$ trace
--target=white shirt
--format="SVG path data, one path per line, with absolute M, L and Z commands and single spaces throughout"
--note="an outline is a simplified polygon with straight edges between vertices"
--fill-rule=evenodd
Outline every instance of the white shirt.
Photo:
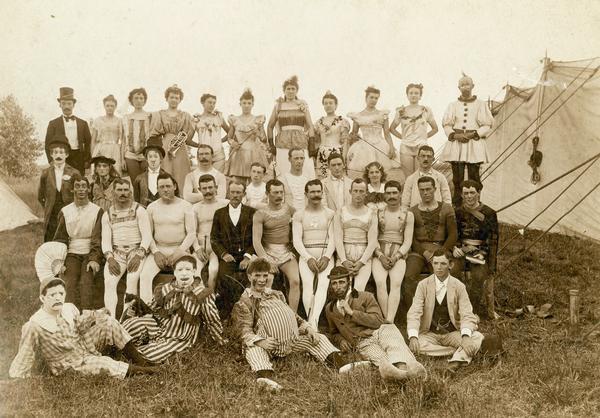
M 228 210 L 230 218 L 233 224 L 236 225 L 238 224 L 240 216 L 241 216 L 241 206 L 243 205 L 239 204 L 237 208 L 235 208 L 230 205 L 228 205 Z
M 63 164 L 59 166 L 58 165 L 54 165 L 54 170 L 56 182 L 56 187 L 59 192 L 61 191 L 63 174 L 64 174 L 64 170 L 65 164 Z
M 344 185 L 344 177 L 338 178 L 331 176 L 331 183 L 335 191 L 334 201 L 336 202 L 336 206 L 338 209 L 345 205 L 344 198 L 344 192 L 345 194 Z
M 62 119 L 64 124 L 65 135 L 67 138 L 70 146 L 72 150 L 78 150 L 79 148 L 77 132 L 77 125 L 76 120 L 65 121 L 64 114 Z
M 304 188 L 309 179 L 303 175 L 297 176 L 291 173 L 287 173 L 282 176 L 285 184 L 290 190 L 286 190 L 286 194 L 291 194 L 292 201 L 286 201 L 287 204 L 293 207 L 297 210 L 303 210 L 305 206 L 305 195 Z
M 155 171 L 152 171 L 149 167 L 148 170 L 148 188 L 150 192 L 154 195 L 157 193 L 157 178 L 160 172 L 160 168 Z

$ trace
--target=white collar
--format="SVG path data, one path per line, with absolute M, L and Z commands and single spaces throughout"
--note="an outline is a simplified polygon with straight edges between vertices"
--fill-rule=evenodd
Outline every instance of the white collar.
M 160 172 L 161 167 L 157 168 L 159 169 L 153 170 L 149 167 L 148 168 L 148 173 L 151 174 L 159 174 Z
M 59 329 L 56 317 L 48 313 L 41 308 L 35 313 L 34 313 L 30 319 L 30 321 L 37 324 L 49 332 L 54 333 L 58 331 Z M 77 308 L 71 303 L 65 303 L 62 308 L 60 315 L 72 327 L 74 327 L 74 319 L 78 312 Z
M 434 274 L 436 285 L 436 289 L 440 289 L 443 287 L 447 287 L 448 281 L 450 276 L 449 276 L 443 281 L 442 281 Z
M 425 172 L 420 169 L 419 168 L 419 173 L 421 177 L 424 176 L 431 176 L 435 173 L 434 172 L 433 168 L 430 168 L 428 172 Z
M 61 171 L 65 171 L 64 170 L 66 163 L 64 163 L 60 165 L 53 164 L 55 170 Z
M 232 212 L 240 212 L 241 210 L 242 204 L 239 204 L 237 208 L 234 208 L 231 204 L 227 205 L 229 206 L 229 211 Z

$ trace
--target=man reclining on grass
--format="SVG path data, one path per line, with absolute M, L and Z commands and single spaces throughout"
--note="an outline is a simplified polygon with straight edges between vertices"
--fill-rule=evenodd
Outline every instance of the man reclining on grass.
M 151 374 L 157 371 L 156 367 L 141 356 L 131 341 L 131 337 L 123 327 L 105 310 L 91 311 L 86 309 L 81 315 L 74 304 L 64 302 L 66 294 L 64 280 L 57 278 L 50 278 L 41 280 L 40 289 L 40 298 L 42 306 L 23 327 L 19 350 L 10 367 L 9 376 L 13 378 L 29 377 L 36 353 L 38 351 L 54 376 L 72 370 L 87 375 L 93 375 L 105 372 L 113 377 L 122 378 L 136 374 Z M 114 346 L 122 351 L 123 355 L 134 362 L 132 364 L 115 360 L 109 357 L 101 355 L 100 351 L 109 346 Z
M 344 351 L 348 352 L 356 348 L 361 355 L 379 368 L 380 375 L 385 379 L 401 381 L 411 377 L 424 377 L 426 373 L 425 369 L 416 359 L 406 344 L 402 335 L 396 326 L 392 323 L 385 323 L 380 307 L 371 293 L 358 291 L 351 286 L 351 272 L 341 265 L 333 268 L 328 277 L 330 281 L 329 287 L 334 300 L 328 303 L 325 310 L 332 341 Z
M 234 307 L 233 316 L 235 326 L 243 342 L 243 351 L 252 371 L 256 373 L 257 383 L 272 391 L 278 391 L 282 389 L 281 385 L 273 380 L 274 373 L 271 361 L 271 357 L 284 357 L 290 354 L 307 352 L 320 361 L 338 369 L 340 373 L 350 371 L 353 365 L 345 363 L 339 352 L 324 335 L 319 333 L 307 322 L 298 316 L 286 302 L 283 293 L 270 288 L 273 278 L 271 265 L 265 258 L 257 258 L 249 264 L 247 271 L 251 287 L 246 289 Z

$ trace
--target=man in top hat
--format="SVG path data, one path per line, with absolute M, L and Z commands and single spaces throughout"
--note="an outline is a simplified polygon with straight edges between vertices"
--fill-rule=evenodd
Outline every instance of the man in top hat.
M 51 241 L 58 225 L 58 214 L 63 207 L 73 201 L 73 194 L 70 181 L 72 175 L 80 172 L 66 163 L 70 149 L 68 141 L 64 135 L 57 135 L 52 141 L 48 142 L 47 147 L 50 153 L 50 166 L 42 170 L 38 191 L 38 200 L 44 209 L 44 242 Z
M 432 256 L 433 274 L 419 283 L 411 306 L 407 315 L 407 331 L 410 349 L 416 354 L 425 354 L 431 356 L 452 356 L 449 361 L 448 372 L 454 372 L 463 365 L 468 364 L 479 350 L 484 339 L 483 335 L 477 331 L 479 319 L 473 312 L 471 303 L 464 284 L 449 274 L 453 263 L 450 253 L 444 249 L 436 249 Z
M 93 203 L 101 207 L 106 212 L 113 202 L 113 183 L 115 179 L 120 178 L 114 168 L 115 160 L 111 158 L 100 155 L 92 158 L 91 162 L 94 168 L 90 192 L 90 197 Z
M 133 186 L 134 200 L 147 208 L 149 204 L 155 201 L 159 198 L 157 182 L 158 175 L 166 172 L 161 165 L 166 154 L 162 146 L 162 139 L 157 136 L 153 136 L 148 139 L 147 143 L 142 152 L 146 159 L 147 167 L 145 171 L 140 174 L 134 179 L 132 179 Z M 180 196 L 176 187 L 176 196 Z
M 136 374 L 153 374 L 158 370 L 140 354 L 133 344 L 132 338 L 122 326 L 102 309 L 97 311 L 85 311 L 81 314 L 73 304 L 65 302 L 66 293 L 64 281 L 56 276 L 40 280 L 40 295 L 41 307 L 22 328 L 22 333 L 18 352 L 9 369 L 9 377 L 14 378 L 24 378 L 30 376 L 36 353 L 41 356 L 53 375 L 60 375 L 70 370 L 86 375 L 95 375 L 107 372 L 111 377 L 122 378 Z M 113 346 L 121 350 L 124 356 L 133 362 L 133 364 L 115 360 L 100 353 L 105 347 Z
M 74 201 L 61 209 L 58 219 L 58 225 L 53 240 L 67 244 L 68 252 L 65 261 L 65 269 L 64 276 L 67 292 L 67 301 L 82 309 L 92 309 L 103 304 L 96 301 L 103 300 L 95 289 L 94 276 L 100 269 L 100 265 L 103 259 L 101 247 L 101 235 L 102 229 L 101 222 L 103 210 L 89 200 L 89 180 L 77 173 L 70 179 L 74 197 Z
M 56 99 L 59 102 L 62 112 L 61 116 L 49 122 L 46 133 L 45 142 L 46 153 L 49 162 L 51 162 L 49 145 L 57 135 L 62 135 L 66 137 L 70 147 L 69 155 L 67 159 L 67 163 L 78 170 L 83 175 L 86 168 L 90 166 L 91 152 L 91 133 L 87 122 L 73 115 L 73 111 L 76 101 L 73 88 L 67 87 L 60 87 L 60 97 Z
M 335 266 L 328 275 L 330 282 L 329 287 L 334 299 L 326 305 L 325 311 L 329 326 L 329 333 L 333 343 L 344 351 L 348 352 L 356 349 L 365 358 L 378 367 L 382 378 L 390 380 L 403 380 L 410 377 L 425 376 L 426 372 L 424 367 L 418 362 L 406 344 L 402 335 L 394 324 L 385 322 L 380 308 L 374 296 L 368 292 L 358 291 L 352 288 L 351 279 L 351 271 L 342 266 Z
M 456 207 L 461 203 L 461 184 L 464 179 L 464 171 L 467 167 L 469 180 L 480 182 L 480 164 L 490 162 L 486 142 L 486 138 L 491 129 L 494 119 L 486 102 L 478 99 L 472 92 L 474 85 L 473 81 L 470 77 L 463 74 L 458 83 L 458 88 L 461 94 L 457 100 L 449 105 L 444 115 L 442 124 L 448 139 L 440 157 L 442 161 L 450 162 L 452 169 L 454 189 L 453 201 Z

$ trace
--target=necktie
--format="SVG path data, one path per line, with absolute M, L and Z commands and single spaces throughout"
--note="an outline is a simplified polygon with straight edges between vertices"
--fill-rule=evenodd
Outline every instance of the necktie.
M 63 114 L 63 119 L 64 117 L 65 122 L 74 121 L 75 121 L 75 116 L 64 116 Z

